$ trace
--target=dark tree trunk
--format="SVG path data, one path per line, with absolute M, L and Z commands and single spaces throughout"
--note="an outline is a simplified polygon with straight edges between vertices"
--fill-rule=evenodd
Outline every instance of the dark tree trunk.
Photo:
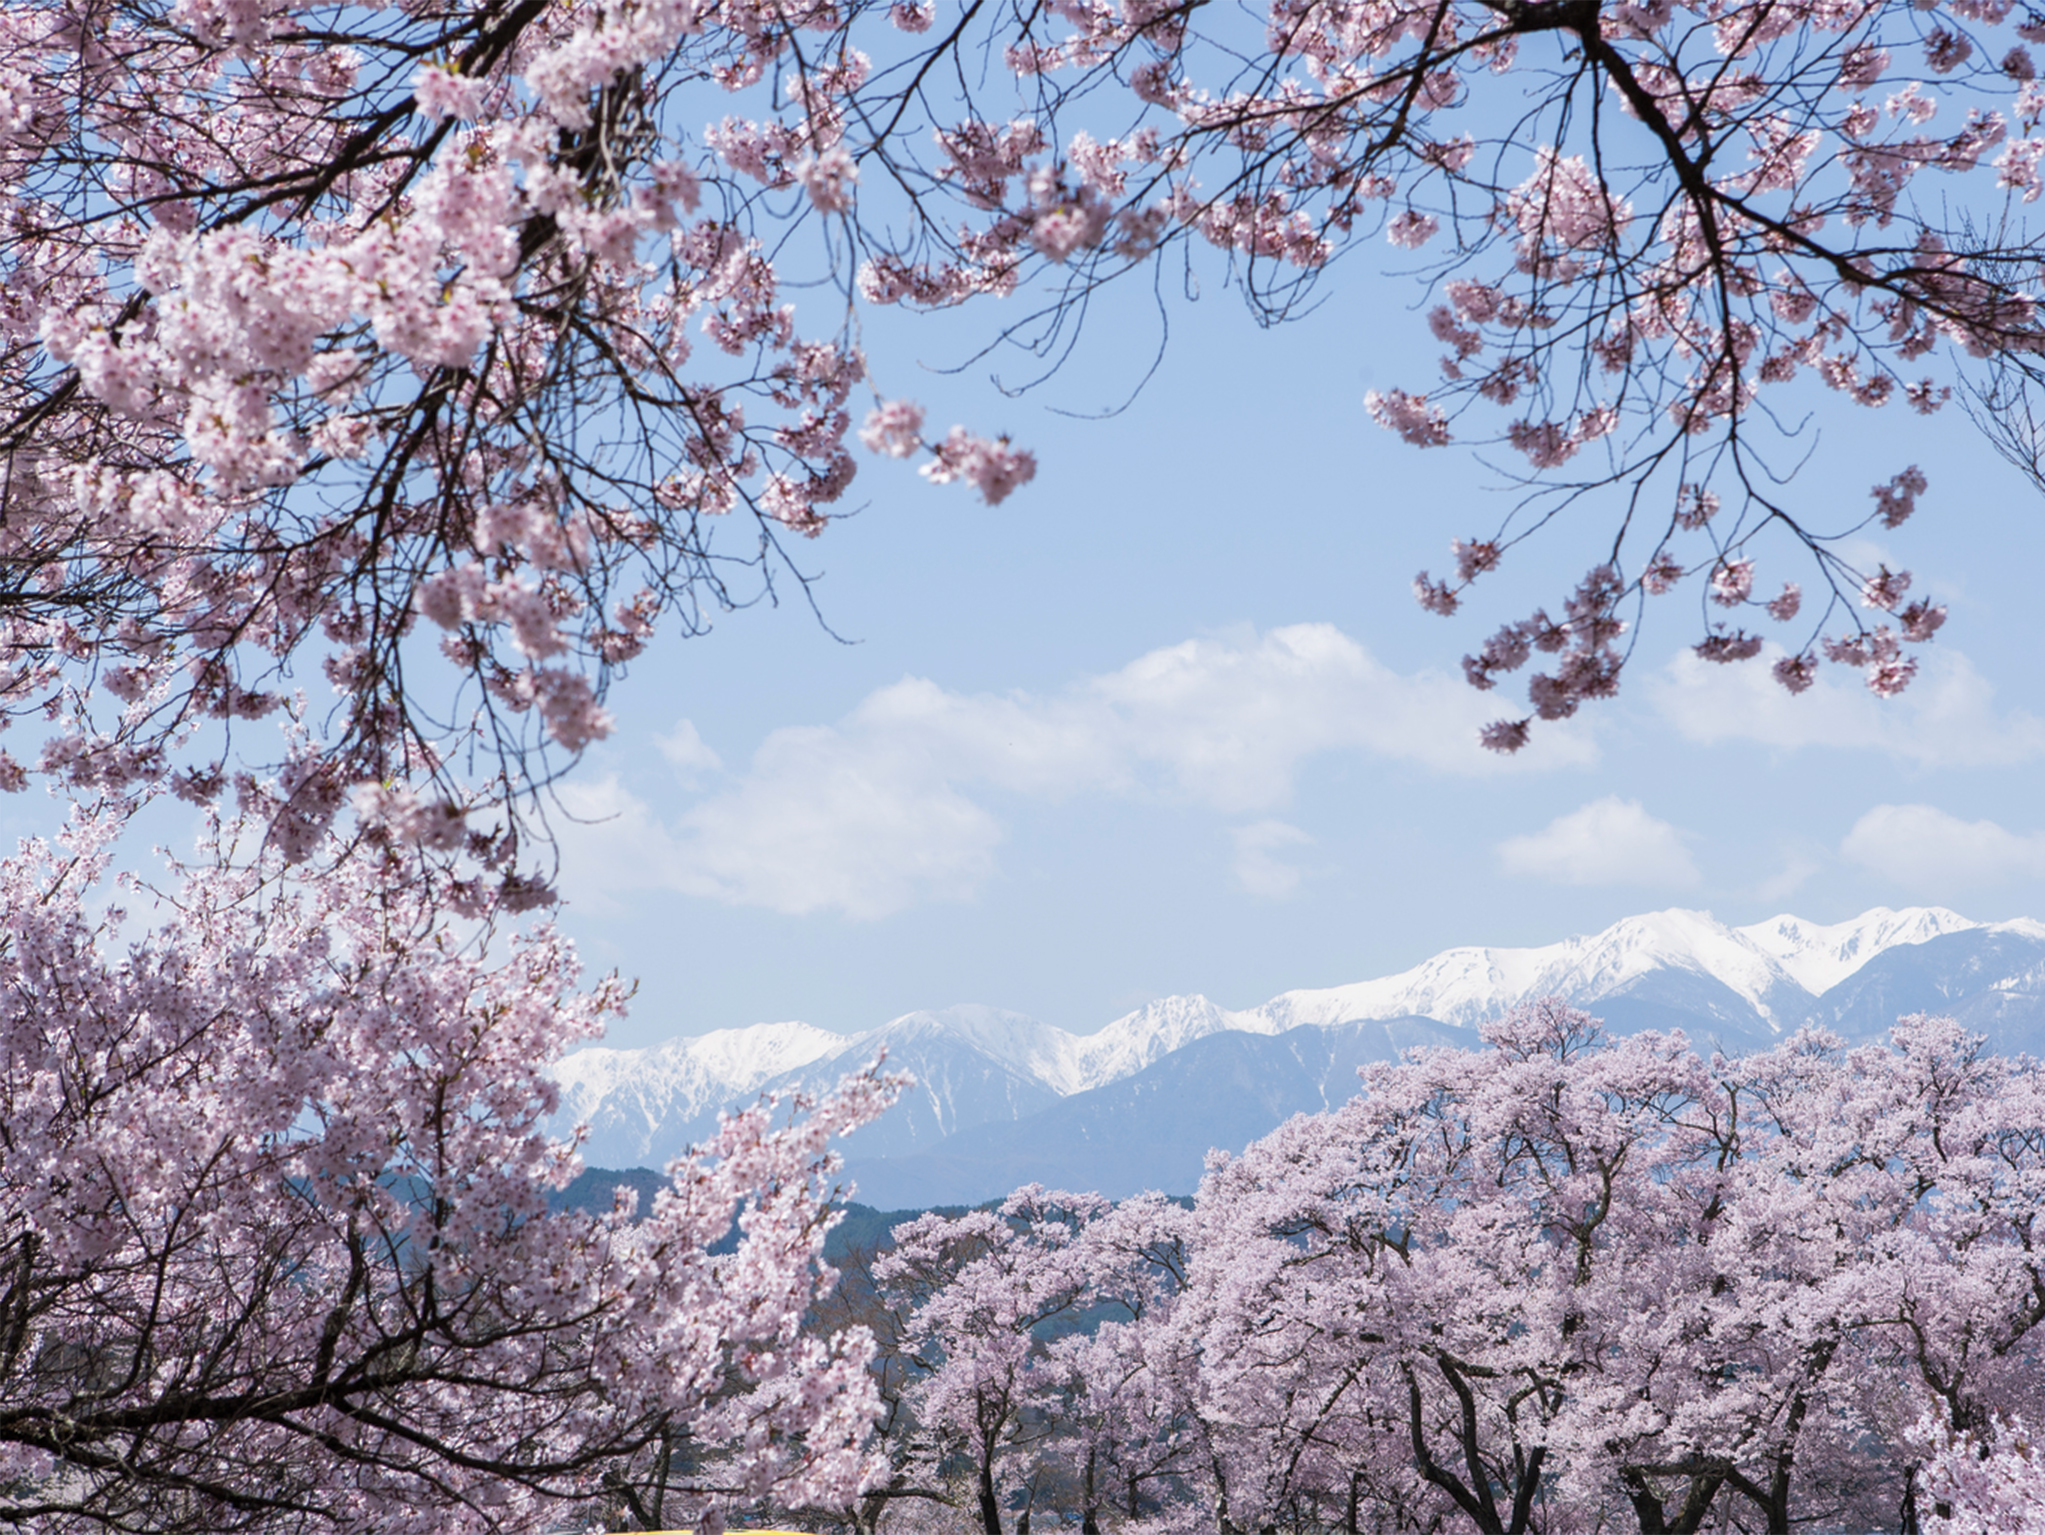
M 979 1470 L 978 1498 L 982 1524 L 983 1535 L 1003 1535 L 999 1506 L 997 1501 L 991 1463 L 983 1460 Z
M 1218 1458 L 1212 1458 L 1211 1463 L 1216 1484 L 1215 1518 L 1216 1535 L 1242 1535 L 1231 1519 L 1227 1481 Z
M 1483 1453 L 1475 1398 L 1459 1364 L 1442 1355 L 1436 1362 L 1444 1378 L 1456 1393 L 1462 1410 L 1460 1431 L 1451 1430 L 1467 1471 L 1467 1479 L 1434 1459 L 1426 1442 L 1422 1400 L 1416 1377 L 1408 1369 L 1410 1440 L 1415 1466 L 1424 1480 L 1444 1490 L 1482 1535 L 1527 1535 L 1533 1526 L 1535 1497 L 1540 1487 L 1547 1446 L 1534 1446 L 1530 1452 L 1515 1447 L 1511 1482 L 1497 1483 Z M 1512 1494 L 1510 1509 L 1500 1512 L 1493 1488 Z
M 1634 1508 L 1642 1535 L 1694 1535 L 1701 1529 L 1726 1478 L 1724 1471 L 1698 1471 L 1689 1473 L 1682 1504 L 1673 1516 L 1668 1513 L 1661 1495 L 1650 1486 L 1645 1474 L 1630 1470 L 1622 1476 L 1627 1495 Z

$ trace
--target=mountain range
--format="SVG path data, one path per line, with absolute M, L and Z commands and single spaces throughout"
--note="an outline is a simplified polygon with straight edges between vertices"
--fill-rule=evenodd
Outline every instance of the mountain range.
M 1199 995 L 1167 997 L 1083 1035 L 980 1004 L 909 1013 L 867 1033 L 843 1035 L 794 1021 L 723 1030 L 640 1049 L 587 1048 L 564 1057 L 555 1071 L 564 1093 L 556 1129 L 586 1124 L 585 1162 L 594 1167 L 655 1167 L 713 1131 L 718 1113 L 779 1089 L 823 1087 L 879 1056 L 917 1081 L 888 1115 L 846 1139 L 847 1172 L 865 1203 L 892 1208 L 979 1203 L 1029 1180 L 1123 1196 L 1148 1187 L 1181 1194 L 1196 1186 L 1208 1147 L 1240 1148 L 1297 1112 L 1320 1110 L 1353 1094 L 1357 1066 L 1421 1044 L 1476 1045 L 1478 1024 L 1525 1000 L 1554 995 L 1600 1015 L 1613 1032 L 1682 1028 L 1695 1042 L 1735 1053 L 1761 1048 L 1805 1025 L 1824 1025 L 1851 1039 L 1879 1037 L 1904 1013 L 1947 1012 L 2006 1052 L 2045 1048 L 2045 923 L 2024 919 L 1987 925 L 1939 908 L 1875 909 L 1847 922 L 1822 926 L 1788 915 L 1736 929 L 1695 911 L 1671 910 L 1628 918 L 1597 934 L 1536 948 L 1453 948 L 1397 975 L 1330 988 L 1288 991 L 1250 1010 L 1228 1010 Z

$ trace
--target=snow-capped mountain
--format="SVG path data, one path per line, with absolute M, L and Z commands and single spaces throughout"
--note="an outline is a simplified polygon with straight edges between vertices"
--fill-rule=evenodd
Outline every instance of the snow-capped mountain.
M 796 1023 L 759 1024 L 637 1050 L 589 1049 L 565 1057 L 557 1072 L 565 1091 L 557 1126 L 590 1125 L 584 1159 L 592 1166 L 656 1166 L 713 1129 L 718 1111 L 785 1087 L 821 1088 L 879 1055 L 917 1081 L 892 1112 L 847 1141 L 848 1169 L 878 1196 L 914 1203 L 979 1201 L 1033 1176 L 1127 1192 L 1163 1167 L 1185 1165 L 1170 1183 L 1190 1189 L 1207 1144 L 1239 1144 L 1348 1086 L 1357 1064 L 1424 1042 L 1475 1043 L 1476 1025 L 1520 1002 L 1554 994 L 1600 1014 L 1613 1031 L 1681 1027 L 1696 1041 L 1737 1053 L 1812 1023 L 1858 1038 L 1881 1033 L 1903 1012 L 1951 1012 L 2005 1051 L 2045 1047 L 2045 922 L 1977 923 L 1940 908 L 1875 909 L 1847 922 L 1820 926 L 1789 915 L 1734 929 L 1696 911 L 1670 910 L 1625 919 L 1600 933 L 1535 948 L 1453 948 L 1397 975 L 1335 987 L 1286 992 L 1254 1008 L 1232 1011 L 1198 995 L 1164 998 L 1083 1036 L 985 1005 L 912 1013 L 851 1037 Z
M 589 1124 L 593 1165 L 638 1165 L 655 1152 L 662 1125 L 713 1125 L 718 1109 L 753 1098 L 768 1082 L 796 1067 L 844 1049 L 844 1036 L 802 1022 L 784 1022 L 721 1030 L 641 1049 L 586 1048 L 566 1055 L 553 1073 L 563 1089 L 557 1125 Z M 693 1135 L 656 1154 L 663 1161 Z
M 1579 1004 L 1689 992 L 1688 1007 L 1695 1011 L 1711 991 L 1725 991 L 1737 1002 L 1726 1014 L 1738 1032 L 1772 1035 L 1806 1022 L 1813 1001 L 1888 949 L 1984 927 L 1943 909 L 1921 908 L 1900 912 L 1878 907 L 1848 922 L 1823 927 L 1786 915 L 1744 928 L 1727 928 L 1704 913 L 1675 909 L 1625 919 L 1600 933 L 1534 949 L 1455 948 L 1398 975 L 1325 990 L 1287 992 L 1257 1011 L 1289 1025 L 1417 1015 L 1471 1025 L 1522 1001 L 1556 994 Z M 2045 925 L 2021 921 L 2001 928 L 2045 939 Z
M 1127 1077 L 1195 1040 L 1219 1032 L 1277 1033 L 1287 1025 L 1256 1013 L 1234 1013 L 1197 996 L 1165 998 L 1087 1035 L 1077 1035 L 1013 1012 L 973 1004 L 910 1013 L 870 1031 L 847 1037 L 793 1022 L 726 1030 L 634 1050 L 590 1048 L 566 1056 L 555 1073 L 565 1088 L 556 1126 L 590 1125 L 584 1160 L 596 1166 L 658 1165 L 714 1129 L 718 1110 L 750 1101 L 761 1093 L 786 1088 L 822 1088 L 886 1052 L 887 1068 L 912 1074 L 918 1083 L 884 1121 L 860 1132 L 865 1155 L 907 1155 L 981 1123 L 1011 1121 L 1072 1095 Z
M 860 1154 L 856 1142 L 847 1145 L 859 1200 L 887 1210 L 979 1202 L 1031 1181 L 1123 1197 L 1151 1188 L 1190 1193 L 1211 1147 L 1241 1148 L 1296 1113 L 1321 1111 L 1354 1095 L 1360 1064 L 1389 1059 L 1418 1044 L 1475 1045 L 1473 1031 L 1420 1019 L 1303 1026 L 1274 1035 L 1226 1029 L 1198 1038 L 1136 1072 L 1064 1099 L 1022 1120 L 985 1122 L 924 1151 L 876 1159 Z
M 1744 938 L 1771 956 L 1813 996 L 1824 994 L 1887 949 L 1918 944 L 1956 932 L 1983 927 L 1943 908 L 1914 908 L 1899 912 L 1877 907 L 1858 918 L 1824 927 L 1787 915 L 1737 930 Z M 2023 920 L 2000 927 L 2045 937 L 2045 926 Z

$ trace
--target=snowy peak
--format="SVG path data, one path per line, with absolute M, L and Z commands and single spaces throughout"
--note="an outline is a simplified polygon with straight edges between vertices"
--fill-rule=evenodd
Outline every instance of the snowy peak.
M 842 1048 L 844 1037 L 809 1024 L 790 1021 L 713 1031 L 688 1041 L 692 1057 L 712 1079 L 739 1092 L 750 1092 L 768 1079 L 792 1067 L 820 1059 Z
M 1730 928 L 1703 912 L 1673 909 L 1627 918 L 1599 933 L 1530 948 L 1459 948 L 1446 951 L 1401 974 L 1340 987 L 1284 993 L 1256 1011 L 1281 1026 L 1418 1016 L 1467 1027 L 1521 1002 L 1556 994 L 1584 1006 L 1650 986 L 1666 990 L 1674 978 L 1686 975 L 1725 989 L 1777 1032 L 1797 1026 L 1810 1003 L 1886 951 L 1983 926 L 1942 908 L 1876 909 L 1843 923 L 1822 926 L 1788 915 L 1743 928 Z M 2022 919 L 1995 928 L 2045 939 L 2045 925 Z
M 1935 938 L 1982 926 L 1943 908 L 1912 908 L 1899 912 L 1880 906 L 1844 922 L 1821 927 L 1788 914 L 1732 931 L 1775 960 L 1785 972 L 1813 996 L 1820 996 L 1855 973 L 1877 955 L 1898 945 L 1921 944 Z
M 1468 1027 L 1523 1001 L 1554 994 L 1582 1003 L 1620 992 L 1649 976 L 1674 969 L 1714 979 L 1766 1017 L 1772 1014 L 1771 998 L 1790 977 L 1775 959 L 1704 913 L 1675 909 L 1628 918 L 1597 934 L 1532 948 L 1460 948 L 1448 950 L 1401 974 L 1342 987 L 1285 993 L 1258 1010 L 1283 1026 L 1418 1016 Z
M 1113 1021 L 1094 1034 L 1073 1037 L 1079 1079 L 1087 1089 L 1125 1078 L 1195 1041 L 1217 1033 L 1238 1031 L 1273 1033 L 1267 1021 L 1255 1012 L 1236 1012 L 1221 1007 L 1198 994 L 1164 998 Z
M 871 1056 L 883 1046 L 893 1054 L 910 1045 L 924 1047 L 941 1040 L 958 1043 L 998 1062 L 1024 1077 L 1042 1083 L 1061 1095 L 1087 1086 L 1076 1079 L 1076 1036 L 1018 1013 L 978 1004 L 964 1004 L 944 1009 L 907 1013 L 871 1033 L 854 1036 L 841 1054 Z
M 875 1031 L 843 1040 L 842 1056 L 870 1055 L 882 1045 L 895 1049 L 942 1039 L 967 1047 L 1064 1096 L 1121 1079 L 1200 1038 L 1224 1031 L 1274 1032 L 1272 1025 L 1258 1013 L 1235 1013 L 1196 995 L 1166 998 L 1119 1018 L 1091 1034 L 1081 1035 L 1011 1012 L 976 1004 L 906 1014 Z
M 562 1089 L 562 1107 L 556 1118 L 563 1126 L 586 1122 L 606 1126 L 629 1139 L 652 1135 L 663 1122 L 699 1119 L 734 1101 L 743 1101 L 774 1077 L 843 1049 L 846 1040 L 840 1035 L 802 1022 L 780 1022 L 723 1030 L 637 1049 L 589 1048 L 564 1056 L 552 1073 Z
M 588 1048 L 565 1057 L 556 1076 L 570 1092 L 583 1085 L 598 1091 L 653 1068 L 735 1092 L 744 1092 L 793 1066 L 821 1058 L 845 1047 L 845 1037 L 803 1022 L 778 1022 L 715 1031 L 638 1049 Z

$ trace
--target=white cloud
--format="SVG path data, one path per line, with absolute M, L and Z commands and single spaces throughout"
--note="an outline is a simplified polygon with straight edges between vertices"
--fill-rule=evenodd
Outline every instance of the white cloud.
M 616 909 L 620 895 L 668 887 L 683 858 L 679 843 L 645 803 L 625 789 L 614 773 L 599 777 L 571 778 L 555 786 L 555 796 L 566 820 L 555 828 L 562 864 L 560 884 L 574 899 L 607 910 Z
M 1302 871 L 1275 856 L 1282 848 L 1312 844 L 1313 839 L 1301 829 L 1281 821 L 1266 819 L 1236 829 L 1231 833 L 1236 853 L 1234 872 L 1241 887 L 1250 894 L 1269 899 L 1283 899 L 1292 895 L 1300 883 Z
M 1685 651 L 1648 683 L 1650 702 L 1685 738 L 1705 745 L 1740 739 L 1790 751 L 1814 746 L 1879 751 L 1923 767 L 2012 765 L 2045 757 L 2045 721 L 2023 710 L 1996 710 L 1992 688 L 1963 654 L 1949 650 L 1925 653 L 1922 672 L 1903 696 L 1885 701 L 1867 692 L 1857 671 L 1839 665 L 1821 668 L 1818 682 L 1802 696 L 1792 696 L 1771 678 L 1773 660 L 1782 653 L 1772 645 L 1762 657 L 1747 663 L 1719 666 Z
M 563 801 L 585 821 L 600 807 L 616 819 L 571 831 L 563 886 L 572 895 L 606 887 L 655 886 L 793 913 L 833 910 L 872 919 L 923 900 L 967 898 L 992 875 L 1003 829 L 982 801 L 991 795 L 1050 802 L 1086 793 L 1153 798 L 1231 816 L 1258 815 L 1283 806 L 1304 761 L 1329 752 L 1399 760 L 1446 772 L 1488 776 L 1593 761 L 1596 750 L 1580 725 L 1545 728 L 1528 751 L 1504 760 L 1476 745 L 1477 730 L 1500 711 L 1457 679 L 1434 673 L 1400 676 L 1331 625 L 1309 623 L 1259 634 L 1247 630 L 1166 647 L 1051 696 L 952 693 L 925 679 L 909 678 L 873 692 L 837 724 L 777 729 L 765 739 L 742 774 L 665 824 L 615 782 L 591 782 Z M 1264 845 L 1246 865 L 1238 842 L 1238 878 L 1266 895 L 1296 877 Z M 716 755 L 685 725 L 662 748 L 693 771 L 714 766 Z
M 1566 884 L 1676 886 L 1696 884 L 1700 877 L 1677 829 L 1647 813 L 1639 802 L 1608 796 L 1554 820 L 1540 832 L 1506 839 L 1497 849 L 1504 870 Z
M 1842 842 L 1842 855 L 1885 877 L 1926 893 L 1948 892 L 2021 878 L 2045 878 L 2045 835 L 2014 833 L 1992 821 L 1965 822 L 1931 805 L 1882 805 L 1874 807 L 1859 819 Z
M 660 889 L 796 914 L 833 908 L 860 919 L 881 917 L 921 900 L 968 898 L 994 872 L 993 852 L 1003 833 L 989 814 L 946 786 L 827 771 L 817 779 L 804 776 L 800 752 L 784 752 L 775 772 L 685 813 L 673 831 L 613 777 L 560 787 L 561 801 L 579 823 L 562 837 L 564 891 L 608 907 L 624 892 Z
M 717 753 L 705 743 L 693 722 L 685 718 L 679 721 L 672 732 L 656 739 L 656 746 L 672 768 L 686 781 L 693 782 L 703 776 L 721 771 L 723 764 Z

